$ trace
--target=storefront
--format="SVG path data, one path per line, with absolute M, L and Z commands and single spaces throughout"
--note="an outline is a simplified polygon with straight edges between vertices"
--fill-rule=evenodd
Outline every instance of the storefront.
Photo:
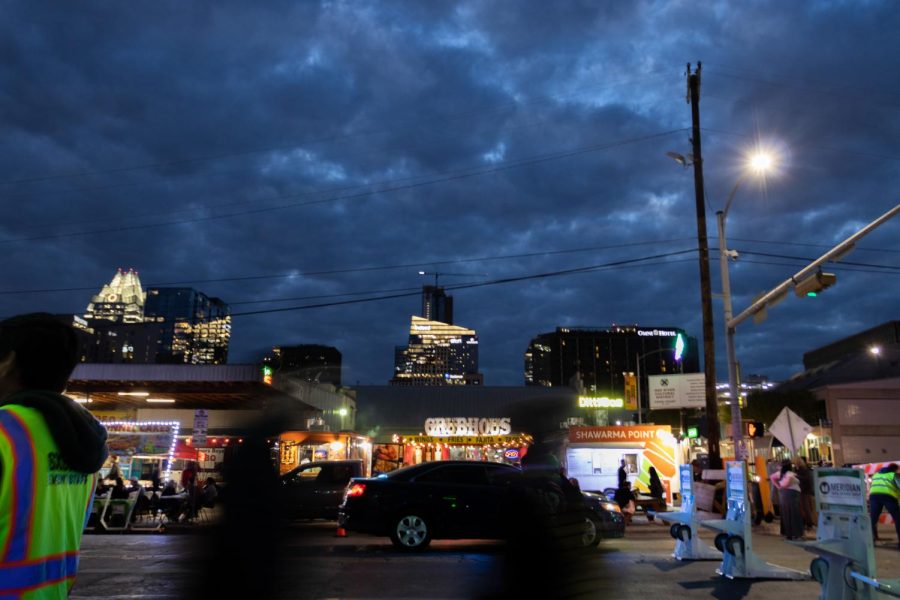
M 358 459 L 363 461 L 364 474 L 368 477 L 372 459 L 372 446 L 370 438 L 353 433 L 345 432 L 288 431 L 282 434 L 273 442 L 273 454 L 277 459 L 280 473 L 284 474 L 302 464 L 319 460 L 333 460 Z
M 159 421 L 155 422 L 137 422 L 115 421 L 102 423 L 107 430 L 108 438 L 109 457 L 100 472 L 104 477 L 109 474 L 113 461 L 117 462 L 119 471 L 124 480 L 137 479 L 149 485 L 154 474 L 164 481 L 179 477 L 184 460 L 197 460 L 197 451 L 186 447 L 178 438 L 180 426 L 178 422 Z
M 384 473 L 405 466 L 440 460 L 474 460 L 518 464 L 533 440 L 530 435 L 513 431 L 510 418 L 447 417 L 427 418 L 420 433 L 415 435 L 394 434 L 391 442 L 376 444 L 373 450 L 373 472 Z
M 678 458 L 677 443 L 668 425 L 625 425 L 621 426 L 570 427 L 566 450 L 566 466 L 568 475 L 577 479 L 582 490 L 589 491 L 600 491 L 618 487 L 617 474 L 623 460 L 627 476 L 633 487 L 644 493 L 648 493 L 650 480 L 649 468 L 654 466 L 666 491 L 668 503 L 672 501 L 672 494 L 679 491 L 677 472 Z

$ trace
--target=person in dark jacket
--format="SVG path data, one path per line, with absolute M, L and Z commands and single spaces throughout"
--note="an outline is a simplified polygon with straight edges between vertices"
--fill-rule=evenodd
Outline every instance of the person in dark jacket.
M 650 481 L 649 488 L 650 496 L 659 500 L 664 501 L 665 495 L 665 490 L 663 485 L 655 468 L 651 466 L 648 471 Z
M 628 481 L 627 480 L 626 462 L 623 458 L 620 463 L 620 466 L 617 472 L 618 479 L 617 488 L 622 488 L 623 484 Z
M 817 514 L 815 506 L 815 496 L 813 484 L 813 472 L 805 458 L 801 456 L 797 458 L 796 472 L 800 487 L 800 511 L 806 529 L 811 529 L 817 525 Z
M 21 595 L 21 581 L 27 580 L 29 593 L 37 597 L 65 597 L 74 582 L 83 530 L 96 486 L 97 475 L 108 455 L 106 430 L 89 412 L 63 393 L 80 356 L 78 337 L 73 328 L 48 314 L 34 313 L 0 321 L 0 505 L 13 508 L 0 511 L 0 547 L 7 548 L 3 574 L 0 578 L 0 597 Z M 14 477 L 21 485 L 13 485 Z M 20 489 L 33 490 L 22 494 Z

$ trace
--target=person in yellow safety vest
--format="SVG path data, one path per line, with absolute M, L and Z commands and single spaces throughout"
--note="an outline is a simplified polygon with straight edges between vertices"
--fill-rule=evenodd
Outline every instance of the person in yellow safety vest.
M 880 470 L 871 477 L 869 504 L 871 521 L 874 539 L 878 540 L 877 529 L 878 521 L 882 510 L 886 508 L 893 519 L 898 536 L 898 547 L 900 547 L 900 507 L 898 507 L 898 498 L 900 498 L 900 487 L 897 480 L 898 464 L 890 464 Z
M 27 600 L 64 599 L 74 583 L 82 535 L 92 502 L 97 472 L 107 458 L 106 430 L 89 412 L 62 393 L 80 355 L 78 339 L 73 328 L 47 314 L 33 313 L 0 321 L 0 597 Z

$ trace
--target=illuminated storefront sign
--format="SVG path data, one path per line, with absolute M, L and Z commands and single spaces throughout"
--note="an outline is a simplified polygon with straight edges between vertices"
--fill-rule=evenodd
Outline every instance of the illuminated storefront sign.
M 581 408 L 624 408 L 624 400 L 620 398 L 592 397 L 581 396 L 578 400 L 578 406 Z
M 530 438 L 517 435 L 501 435 L 493 436 L 489 435 L 467 436 L 425 436 L 403 436 L 402 441 L 406 444 L 429 444 L 462 445 L 482 446 L 485 445 L 518 446 L 529 443 Z
M 505 436 L 511 433 L 511 418 L 469 418 L 459 417 L 445 418 L 430 418 L 425 420 L 424 429 L 426 436 L 444 437 L 453 436 Z

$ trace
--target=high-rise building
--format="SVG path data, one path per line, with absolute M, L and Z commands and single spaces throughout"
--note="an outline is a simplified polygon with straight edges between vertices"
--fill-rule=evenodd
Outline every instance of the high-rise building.
M 421 316 L 428 320 L 437 321 L 453 325 L 453 297 L 446 295 L 443 287 L 425 285 L 423 288 Z
M 400 346 L 395 349 L 395 370 L 391 385 L 483 385 L 483 375 L 478 372 L 478 338 L 474 330 L 412 315 L 410 326 L 408 346 Z
M 231 331 L 230 308 L 221 299 L 213 298 L 190 288 L 151 288 L 144 292 L 137 271 L 119 269 L 111 282 L 103 286 L 99 294 L 92 297 L 85 314 L 85 328 L 94 336 L 93 347 L 84 349 L 83 356 L 89 362 L 112 362 L 200 364 L 226 364 Z
M 315 383 L 330 383 L 337 387 L 341 387 L 341 375 L 342 355 L 338 349 L 330 346 L 314 344 L 274 347 L 272 355 L 265 358 L 264 362 L 271 365 L 281 374 L 289 374 L 296 378 Z
M 130 269 L 126 272 L 119 268 L 111 282 L 103 286 L 99 294 L 93 296 L 87 307 L 84 317 L 90 320 L 104 320 L 123 323 L 139 323 L 143 322 L 144 307 L 146 296 L 142 289 L 137 271 Z
M 624 389 L 624 374 L 640 371 L 642 376 L 669 373 L 692 373 L 700 370 L 696 339 L 688 337 L 682 329 L 671 327 L 659 328 L 639 327 L 635 325 L 604 328 L 558 328 L 553 332 L 539 335 L 532 340 L 525 354 L 525 385 L 573 387 L 576 378 L 587 392 L 614 393 Z M 676 361 L 675 351 L 680 336 L 684 349 L 681 361 Z
M 165 333 L 161 341 L 157 362 L 199 364 L 226 364 L 231 331 L 230 308 L 221 299 L 209 297 L 193 288 L 147 288 L 144 320 L 149 323 L 166 324 Z

